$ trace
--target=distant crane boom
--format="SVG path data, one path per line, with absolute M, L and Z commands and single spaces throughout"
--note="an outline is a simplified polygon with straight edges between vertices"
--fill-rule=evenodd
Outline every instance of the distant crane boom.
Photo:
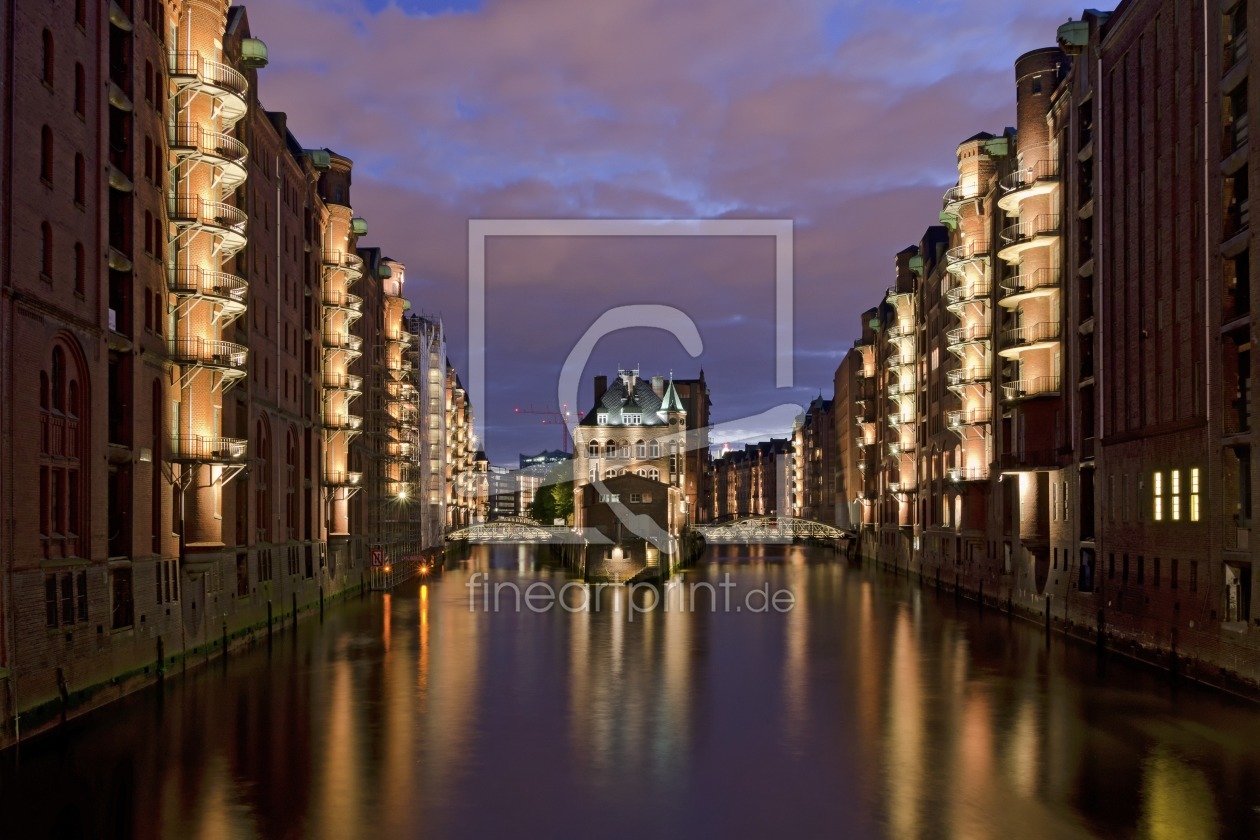
M 569 450 L 569 433 L 566 420 L 570 412 L 567 404 L 563 404 L 560 409 L 538 409 L 531 406 L 527 408 L 515 408 L 513 413 L 525 415 L 537 415 L 543 418 L 540 422 L 545 425 L 556 425 L 560 427 L 562 442 L 561 450 L 567 454 Z

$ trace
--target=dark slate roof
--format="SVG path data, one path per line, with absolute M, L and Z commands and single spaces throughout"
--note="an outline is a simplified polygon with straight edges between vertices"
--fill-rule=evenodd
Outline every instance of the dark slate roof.
M 648 426 L 664 425 L 666 421 L 657 414 L 661 409 L 661 400 L 652 389 L 650 380 L 638 378 L 632 392 L 621 377 L 617 377 L 608 387 L 603 396 L 592 410 L 588 412 L 582 420 L 581 425 L 597 425 L 598 413 L 608 413 L 608 426 L 621 426 L 623 413 L 639 413 L 642 421 L 637 425 Z

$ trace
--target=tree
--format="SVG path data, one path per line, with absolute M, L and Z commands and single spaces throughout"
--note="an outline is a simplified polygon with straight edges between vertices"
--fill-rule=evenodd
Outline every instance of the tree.
M 538 489 L 528 511 L 531 518 L 545 525 L 551 525 L 556 518 L 568 521 L 574 511 L 574 484 L 571 478 L 571 464 L 567 462 L 554 466 Z

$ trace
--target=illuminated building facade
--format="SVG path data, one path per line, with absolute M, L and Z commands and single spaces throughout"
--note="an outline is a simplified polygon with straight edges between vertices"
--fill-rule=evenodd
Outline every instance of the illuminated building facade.
M 1140 657 L 1194 671 L 1212 680 L 1260 682 L 1260 637 L 1250 536 L 1253 508 L 1250 335 L 1253 303 L 1248 205 L 1253 167 L 1246 126 L 1250 105 L 1246 43 L 1254 14 L 1245 0 L 1195 10 L 1171 0 L 1125 3 L 1113 14 L 1089 11 L 1058 29 L 1058 46 L 1025 53 L 1015 63 L 1016 125 L 999 134 L 977 133 L 956 147 L 957 183 L 944 195 L 941 223 L 895 257 L 894 283 L 878 306 L 862 315 L 860 337 L 837 373 L 838 415 L 852 417 L 856 452 L 838 455 L 842 505 L 859 514 L 861 555 L 1086 636 L 1120 641 Z
M 193 652 L 207 653 L 361 582 L 371 547 L 388 543 L 403 553 L 418 541 L 412 519 L 397 503 L 416 471 L 404 452 L 418 440 L 417 413 L 402 406 L 416 392 L 402 356 L 403 266 L 358 247 L 367 225 L 350 208 L 351 161 L 327 150 L 304 148 L 288 130 L 284 113 L 265 110 L 257 97 L 268 50 L 251 32 L 246 11 L 223 0 L 166 0 L 50 3 L 19 0 L 6 39 L 16 50 L 4 64 L 3 177 L 0 314 L 3 447 L 0 451 L 0 549 L 6 568 L 0 580 L 0 739 L 11 738 L 18 712 L 25 732 L 141 684 Z

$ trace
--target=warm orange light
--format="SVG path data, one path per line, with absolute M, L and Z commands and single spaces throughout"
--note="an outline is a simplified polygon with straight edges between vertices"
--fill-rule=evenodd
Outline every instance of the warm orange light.
M 391 572 L 392 566 L 390 565 L 385 565 L 384 568 L 384 572 L 388 574 L 389 573 Z

